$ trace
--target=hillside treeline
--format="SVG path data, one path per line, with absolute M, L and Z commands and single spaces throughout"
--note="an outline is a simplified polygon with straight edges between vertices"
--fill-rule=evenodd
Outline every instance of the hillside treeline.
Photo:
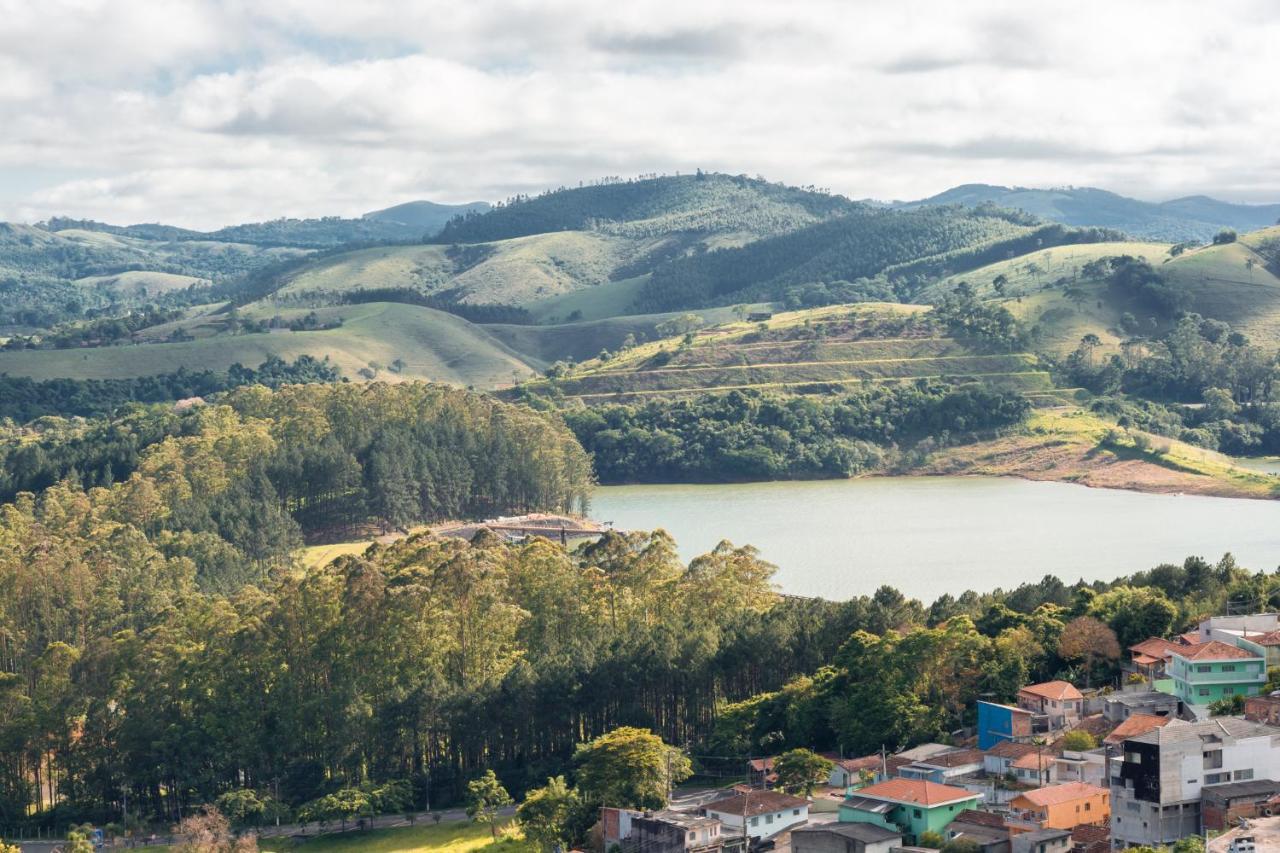
M 866 207 L 839 196 L 768 182 L 757 178 L 700 172 L 694 175 L 651 177 L 616 181 L 516 198 L 489 211 L 452 219 L 430 243 L 478 243 L 567 230 L 598 230 L 630 237 L 650 237 L 668 234 L 745 231 L 756 234 L 779 234 L 820 220 Z
M 204 589 L 229 589 L 250 579 L 257 581 L 288 565 L 304 534 L 326 535 L 374 527 L 389 528 L 446 518 L 470 518 L 537 510 L 569 510 L 583 507 L 591 484 L 590 462 L 570 432 L 555 418 L 455 389 L 427 384 L 293 385 L 274 391 L 257 385 L 230 391 L 215 404 L 183 414 L 165 410 L 138 411 L 118 420 L 70 421 L 47 419 L 0 433 L 3 498 L 68 479 L 70 490 L 94 508 L 128 506 L 128 518 L 172 556 L 188 556 Z
M 1029 232 L 1024 215 L 1001 211 L 933 208 L 917 211 L 865 210 L 735 248 L 727 248 L 676 259 L 657 267 L 638 298 L 638 307 L 655 312 L 743 301 L 784 299 L 788 287 L 816 282 L 853 281 L 878 275 L 890 267 L 925 257 L 943 255 L 967 247 L 1012 238 Z
M 738 391 L 686 400 L 655 400 L 639 404 L 619 404 L 565 409 L 564 418 L 585 448 L 592 453 L 597 475 L 602 483 L 649 482 L 703 482 L 846 477 L 883 466 L 894 459 L 895 453 L 928 438 L 929 447 L 1022 422 L 1031 406 L 1022 394 L 975 385 L 958 386 L 922 380 L 913 383 L 873 387 L 849 393 L 802 397 L 755 391 Z

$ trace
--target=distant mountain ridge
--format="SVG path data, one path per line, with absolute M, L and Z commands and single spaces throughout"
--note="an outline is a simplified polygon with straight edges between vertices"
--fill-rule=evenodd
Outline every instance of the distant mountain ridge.
M 1250 231 L 1276 224 L 1280 217 L 1280 204 L 1249 205 L 1226 202 L 1206 196 L 1191 196 L 1158 203 L 1145 202 L 1097 188 L 1077 187 L 1042 189 L 966 183 L 928 198 L 909 202 L 896 202 L 893 206 L 906 209 L 955 204 L 971 207 L 983 204 L 1022 210 L 1045 219 L 1067 225 L 1103 227 L 1121 230 L 1133 236 L 1172 242 L 1206 241 L 1223 228 Z
M 428 237 L 435 236 L 453 217 L 484 213 L 492 209 L 490 203 L 481 201 L 459 204 L 444 204 L 423 200 L 405 203 L 365 213 L 361 219 L 393 223 L 415 227 Z

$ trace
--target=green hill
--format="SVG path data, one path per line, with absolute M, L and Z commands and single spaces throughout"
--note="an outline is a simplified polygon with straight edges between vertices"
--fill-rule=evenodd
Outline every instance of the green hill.
M 1194 241 L 1206 242 L 1221 229 L 1252 230 L 1276 224 L 1280 216 L 1280 204 L 1260 205 L 1233 204 L 1202 196 L 1187 197 L 1160 203 L 1145 202 L 1096 188 L 1074 187 L 1047 189 L 1015 188 L 982 184 L 969 184 L 956 187 L 927 199 L 899 204 L 905 208 L 959 204 L 972 207 L 986 204 L 1021 210 L 1044 219 L 1072 226 L 1114 228 L 1137 237 L 1171 242 Z
M 943 379 L 962 384 L 974 382 L 1027 392 L 1029 396 L 1055 402 L 1064 399 L 1033 355 L 1026 353 L 987 353 L 945 335 L 931 321 L 926 306 L 865 303 L 785 313 L 775 316 L 764 327 L 748 322 L 730 322 L 697 331 L 687 338 L 669 338 L 640 345 L 606 359 L 591 359 L 560 377 L 524 383 L 519 392 L 582 400 L 589 403 L 665 397 L 680 397 L 747 389 L 768 389 L 802 393 L 824 393 L 861 385 L 921 379 Z
M 1040 330 L 1039 345 L 1051 352 L 1064 353 L 1073 350 L 1085 334 L 1097 334 L 1105 348 L 1113 349 L 1130 334 L 1120 327 L 1125 309 L 1109 291 L 1105 276 L 1089 276 L 1086 263 L 1108 257 L 1129 255 L 1146 260 L 1185 300 L 1185 309 L 1226 322 L 1258 342 L 1280 341 L 1280 226 L 1243 235 L 1237 242 L 1189 249 L 1174 256 L 1168 243 L 1112 243 L 1057 247 L 1004 260 L 967 272 L 948 276 L 922 291 L 920 299 L 937 300 L 964 281 L 982 298 L 1000 300 L 1021 321 Z M 999 292 L 994 284 L 999 276 L 1005 279 Z M 1147 324 L 1150 318 L 1136 317 Z
M 487 212 L 492 206 L 487 202 L 476 202 L 460 204 L 441 204 L 424 200 L 405 203 L 364 214 L 362 218 L 407 225 L 418 229 L 421 235 L 432 236 L 437 233 L 454 217 Z
M 435 240 L 440 243 L 488 242 L 551 232 L 593 230 L 626 237 L 652 237 L 683 233 L 739 233 L 756 237 L 789 231 L 831 217 L 859 210 L 865 207 L 842 197 L 741 176 L 700 173 L 696 175 L 652 177 L 549 192 L 535 197 L 520 197 L 484 213 L 449 222 Z
M 532 370 L 526 360 L 484 329 L 452 315 L 423 307 L 386 303 L 367 304 L 315 309 L 320 323 L 342 321 L 341 327 L 316 331 L 294 332 L 282 329 L 264 333 L 228 334 L 218 331 L 225 315 L 206 315 L 188 322 L 203 325 L 208 336 L 175 343 L 149 343 L 86 349 L 0 351 L 0 373 L 43 379 L 63 377 L 86 378 L 121 378 L 166 373 L 182 368 L 224 371 L 234 363 L 254 367 L 273 355 L 290 361 L 303 354 L 330 359 L 350 380 L 362 379 L 361 370 L 385 380 L 429 379 L 461 385 L 498 387 L 529 376 Z M 305 315 L 307 310 L 278 311 L 287 320 Z M 404 364 L 397 372 L 392 369 L 397 360 Z

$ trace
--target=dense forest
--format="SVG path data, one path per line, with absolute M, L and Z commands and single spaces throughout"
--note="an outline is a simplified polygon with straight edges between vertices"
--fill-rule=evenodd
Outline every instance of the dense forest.
M 567 230 L 597 230 L 629 237 L 647 237 L 690 232 L 747 232 L 759 235 L 780 233 L 831 217 L 868 208 L 864 205 L 817 190 L 792 187 L 755 178 L 700 172 L 694 175 L 658 176 L 611 180 L 576 188 L 562 188 L 532 197 L 520 196 L 485 212 L 452 219 L 431 242 L 442 243 L 478 243 Z
M 914 448 L 921 452 L 1022 422 L 1031 406 L 1022 394 L 975 385 L 957 387 L 941 382 L 921 380 L 910 384 L 877 386 L 851 393 L 804 397 L 754 391 L 735 391 L 722 395 L 706 395 L 690 400 L 654 400 L 642 404 L 568 408 L 563 416 L 584 447 L 592 454 L 597 475 L 602 483 L 647 482 L 695 482 L 846 477 L 899 462 L 900 453 Z
M 799 299 L 802 304 L 820 304 L 804 297 L 805 289 L 826 283 L 881 279 L 880 290 L 891 284 L 898 299 L 908 297 L 922 282 L 959 270 L 968 269 L 1045 246 L 1116 239 L 1119 235 L 1101 230 L 1076 230 L 1054 225 L 1037 227 L 1034 219 L 1019 213 L 991 209 L 929 208 L 917 211 L 866 210 L 749 244 L 672 259 L 656 268 L 639 296 L 638 305 L 648 311 L 667 311 L 745 301 Z M 830 297 L 834 302 L 846 298 L 839 291 Z
M 341 372 L 327 361 L 303 354 L 290 363 L 273 356 L 254 369 L 235 363 L 224 373 L 207 370 L 189 371 L 182 369 L 169 373 L 123 379 L 59 379 L 37 380 L 0 374 L 0 421 L 7 419 L 20 423 L 51 416 L 76 417 L 95 417 L 109 415 L 132 403 L 160 403 L 207 396 L 236 387 L 257 384 L 273 388 L 286 384 L 339 381 Z

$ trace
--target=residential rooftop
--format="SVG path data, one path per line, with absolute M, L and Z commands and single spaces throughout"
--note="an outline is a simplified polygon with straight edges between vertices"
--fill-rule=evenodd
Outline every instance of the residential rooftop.
M 1029 743 L 1009 740 L 1005 740 L 998 743 L 988 749 L 985 754 L 997 757 L 1015 759 L 1038 751 L 1038 746 Z
M 1241 648 L 1216 640 L 1209 641 L 1173 649 L 1171 654 L 1193 661 L 1235 660 L 1240 659 L 1259 659 L 1258 655 Z
M 1204 786 L 1202 792 L 1210 792 L 1225 798 L 1250 797 L 1275 793 L 1280 789 L 1280 782 L 1266 779 L 1257 779 Z
M 1076 700 L 1084 698 L 1081 692 L 1069 682 L 1060 680 L 1046 682 L 1022 687 L 1020 692 L 1028 693 L 1052 700 Z
M 1280 728 L 1231 717 L 1219 717 L 1195 723 L 1176 721 L 1164 726 L 1127 739 L 1135 742 L 1163 746 L 1173 746 L 1181 744 L 1194 744 L 1208 739 L 1270 737 L 1280 736 Z
M 1133 713 L 1116 727 L 1104 740 L 1103 744 L 1115 744 L 1169 724 L 1174 719 L 1171 717 L 1137 713 Z
M 858 790 L 853 797 L 902 803 L 916 804 L 931 807 L 971 799 L 976 799 L 979 795 L 964 789 L 923 780 L 899 779 L 888 780 Z
M 1107 793 L 1107 789 L 1082 782 L 1070 782 L 1061 784 L 1048 786 L 1021 793 L 1015 800 L 1024 798 L 1035 805 L 1045 807 L 1054 805 L 1100 794 Z
M 703 810 L 735 815 L 755 816 L 777 812 L 809 805 L 807 800 L 776 791 L 757 791 L 723 798 L 703 805 Z
M 845 837 L 853 838 L 866 844 L 873 844 L 901 838 L 901 833 L 890 830 L 875 824 L 860 822 L 841 823 L 832 822 L 828 823 L 805 826 L 792 830 L 793 839 L 796 834 L 823 833 L 833 833 Z

